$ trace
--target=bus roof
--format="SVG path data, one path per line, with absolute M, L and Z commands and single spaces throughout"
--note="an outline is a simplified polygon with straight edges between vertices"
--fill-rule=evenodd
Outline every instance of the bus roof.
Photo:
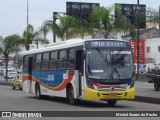
M 49 44 L 44 46 L 44 48 L 41 48 L 32 50 L 26 51 L 22 53 L 19 54 L 23 55 L 32 54 L 41 52 L 45 52 L 46 51 L 47 52 L 48 51 L 61 49 L 71 47 L 81 46 L 84 45 L 85 42 L 88 41 L 95 41 L 100 40 L 102 41 L 105 40 L 103 41 L 108 40 L 112 40 L 110 41 L 114 40 L 118 41 L 122 41 L 126 42 L 127 41 L 116 39 L 68 39 L 70 40 L 55 43 Z

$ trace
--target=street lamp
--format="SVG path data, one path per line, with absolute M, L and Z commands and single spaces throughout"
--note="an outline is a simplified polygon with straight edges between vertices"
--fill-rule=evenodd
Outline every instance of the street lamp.
M 29 38 L 29 36 L 28 31 L 29 33 L 28 26 L 28 0 L 27 1 L 27 42 Z
M 53 24 L 56 22 L 57 16 L 56 17 L 57 13 L 58 12 L 53 12 Z M 54 30 L 53 32 L 53 43 L 57 42 L 56 41 L 56 35 Z M 52 27 L 52 29 L 53 29 L 53 28 Z

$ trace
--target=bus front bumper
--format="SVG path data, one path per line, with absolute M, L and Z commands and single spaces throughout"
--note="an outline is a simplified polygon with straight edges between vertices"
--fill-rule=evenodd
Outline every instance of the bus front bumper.
M 87 88 L 84 89 L 84 95 L 85 93 L 84 97 L 86 97 L 83 99 L 88 100 L 125 100 L 134 99 L 135 97 L 135 87 L 129 89 L 124 91 L 100 91 L 93 89 L 87 87 Z

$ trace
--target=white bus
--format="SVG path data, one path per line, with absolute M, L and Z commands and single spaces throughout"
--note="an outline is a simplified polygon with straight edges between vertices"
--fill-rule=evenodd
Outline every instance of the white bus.
M 106 101 L 110 105 L 115 105 L 118 100 L 131 99 L 135 99 L 134 74 L 133 57 L 132 55 L 131 46 L 129 42 L 119 40 L 93 39 L 88 40 L 80 39 L 74 39 L 66 41 L 52 44 L 40 49 L 29 51 L 23 52 L 23 91 L 30 92 L 35 94 L 37 98 L 41 99 L 44 95 L 66 97 L 70 104 L 75 104 L 77 100 L 102 100 Z

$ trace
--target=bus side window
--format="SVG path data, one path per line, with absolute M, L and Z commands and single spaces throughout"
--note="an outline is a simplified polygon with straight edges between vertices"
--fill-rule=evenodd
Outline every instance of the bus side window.
M 61 69 L 65 69 L 66 68 L 67 56 L 67 50 L 60 50 L 58 56 L 58 68 Z
M 75 49 L 72 48 L 68 50 L 68 54 L 67 65 L 67 69 L 74 69 L 75 67 Z
M 23 70 L 28 71 L 28 68 L 29 64 L 28 66 L 29 60 L 29 56 L 24 56 L 23 59 Z
M 49 69 L 55 69 L 53 70 L 57 69 L 57 53 L 59 52 L 55 51 L 53 51 L 50 53 L 50 57 L 49 61 L 50 59 L 49 65 Z
M 35 59 L 36 57 L 35 62 L 35 70 L 40 70 L 41 66 L 41 53 L 36 54 L 36 55 Z
M 47 53 L 43 53 L 42 60 L 42 69 L 48 69 L 49 56 L 49 52 L 45 52 Z

